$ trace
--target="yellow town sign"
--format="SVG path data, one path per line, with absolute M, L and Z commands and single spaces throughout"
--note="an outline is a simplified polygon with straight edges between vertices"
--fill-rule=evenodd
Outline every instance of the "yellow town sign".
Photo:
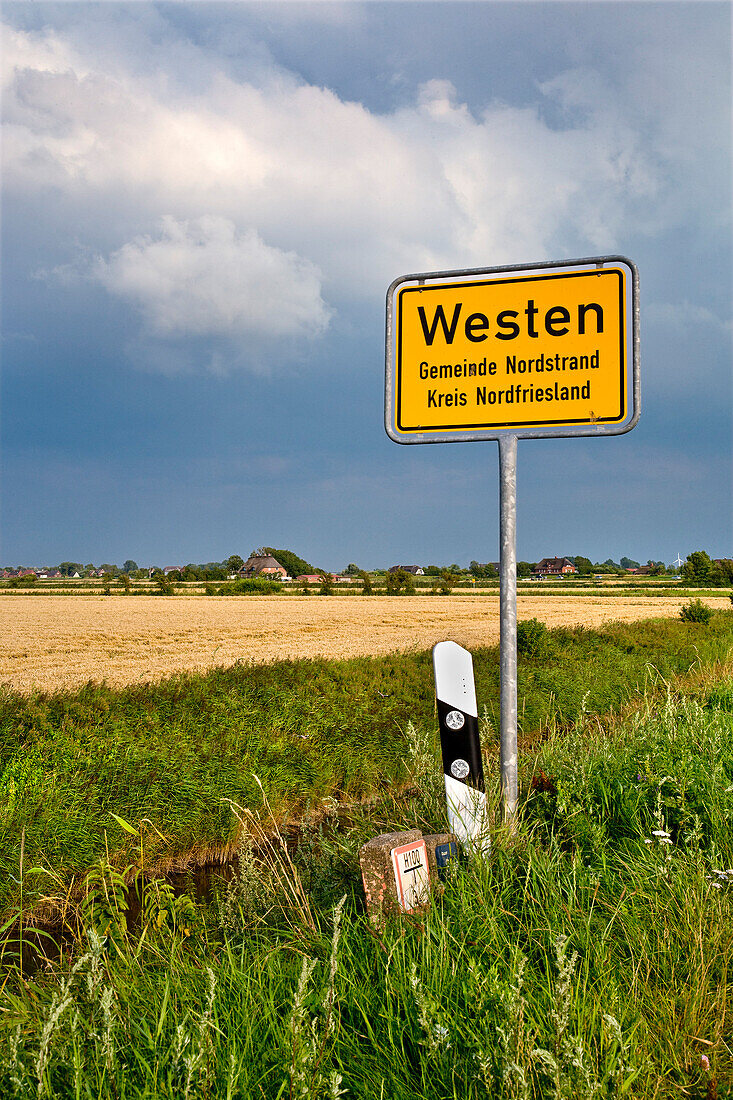
M 404 276 L 391 284 L 387 300 L 386 425 L 390 438 L 401 443 L 495 439 L 507 433 L 521 437 L 621 433 L 633 427 L 639 415 L 638 345 L 636 326 L 638 279 L 635 266 L 624 258 L 606 257 L 525 267 Z

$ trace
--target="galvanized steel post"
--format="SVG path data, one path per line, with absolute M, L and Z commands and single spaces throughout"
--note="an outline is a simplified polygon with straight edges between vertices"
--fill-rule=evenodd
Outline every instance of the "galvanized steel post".
M 516 606 L 516 489 L 517 435 L 499 437 L 500 493 L 500 767 L 505 820 L 513 820 L 518 800 L 517 755 L 517 629 Z

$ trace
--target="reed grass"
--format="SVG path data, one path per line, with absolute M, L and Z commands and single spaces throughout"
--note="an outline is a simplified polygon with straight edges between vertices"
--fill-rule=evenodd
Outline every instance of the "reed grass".
M 143 884 L 142 924 L 135 930 L 112 920 L 121 885 L 108 866 L 89 897 L 76 954 L 33 978 L 10 973 L 0 998 L 0 1095 L 109 1098 L 262 1097 L 271 1100 L 337 1097 L 442 1100 L 449 1098 L 721 1097 L 733 1092 L 733 679 L 692 696 L 669 692 L 649 698 L 628 720 L 605 724 L 587 710 L 564 736 L 553 736 L 521 758 L 522 812 L 516 832 L 495 828 L 490 858 L 454 865 L 424 913 L 393 920 L 378 934 L 366 919 L 357 868 L 357 851 L 364 837 L 384 827 L 443 827 L 442 810 L 428 792 L 406 806 L 391 798 L 355 817 L 339 832 L 319 834 L 320 857 L 334 872 L 311 897 L 309 915 L 279 875 L 267 875 L 268 892 L 281 892 L 278 904 L 259 916 L 224 886 L 208 905 L 184 904 L 149 882 Z M 417 780 L 432 749 L 413 729 Z M 294 854 L 285 871 L 312 856 Z
M 416 652 L 379 658 L 285 661 L 263 666 L 244 664 L 119 690 L 92 684 L 78 691 L 24 696 L 5 691 L 0 701 L 0 923 L 16 910 L 21 872 L 24 910 L 63 905 L 69 891 L 78 891 L 88 870 L 104 857 L 120 870 L 138 860 L 142 848 L 147 866 L 170 867 L 233 854 L 240 831 L 227 799 L 250 811 L 260 804 L 259 775 L 277 820 L 301 817 L 309 803 L 331 797 L 352 801 L 404 785 L 410 773 L 410 726 L 435 749 L 434 693 L 430 652 Z M 550 629 L 541 655 L 519 659 L 519 718 L 522 738 L 559 734 L 587 712 L 605 716 L 660 693 L 676 677 L 698 674 L 728 659 L 733 641 L 733 612 L 721 612 L 706 625 L 664 619 L 594 630 Z M 473 653 L 478 697 L 485 709 L 484 747 L 495 752 L 498 721 L 498 650 L 489 647 Z

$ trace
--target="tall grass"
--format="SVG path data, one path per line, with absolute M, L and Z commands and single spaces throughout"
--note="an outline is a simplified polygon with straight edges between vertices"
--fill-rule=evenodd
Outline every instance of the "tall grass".
M 250 810 L 259 804 L 258 775 L 278 819 L 304 813 L 310 801 L 330 797 L 351 800 L 405 784 L 409 769 L 409 723 L 435 747 L 434 693 L 430 652 L 417 652 L 377 658 L 287 661 L 263 666 L 244 664 L 120 690 L 91 684 L 76 692 L 23 696 L 7 691 L 0 696 L 0 915 L 11 911 L 17 896 L 22 836 L 24 840 L 24 904 L 32 907 L 44 896 L 63 897 L 107 853 L 119 869 L 137 859 L 142 845 L 147 865 L 231 854 L 239 831 L 226 799 Z M 519 715 L 522 736 L 566 728 L 588 710 L 601 715 L 617 711 L 673 678 L 726 659 L 733 643 L 733 613 L 717 613 L 708 626 L 665 619 L 595 630 L 549 630 L 540 654 L 519 656 Z M 496 647 L 474 651 L 478 698 L 486 709 L 484 744 L 488 752 L 497 746 L 499 667 Z
M 176 912 L 183 903 L 148 883 L 141 927 L 134 932 L 109 920 L 117 888 L 111 879 L 87 899 L 86 926 L 75 960 L 30 981 L 11 977 L 0 996 L 0 1096 L 115 1097 L 348 1097 L 406 1100 L 494 1097 L 730 1097 L 733 1076 L 733 680 L 697 699 L 666 694 L 628 721 L 606 724 L 586 715 L 567 738 L 554 737 L 521 758 L 522 811 L 519 829 L 513 836 L 497 827 L 490 859 L 454 865 L 424 914 L 390 922 L 381 935 L 372 929 L 363 911 L 356 852 L 364 837 L 386 827 L 443 827 L 440 809 L 430 797 L 403 808 L 394 800 L 356 818 L 343 833 L 320 836 L 321 856 L 336 872 L 313 898 L 312 925 L 284 890 L 278 906 L 258 911 L 222 887 L 220 902 Z M 416 746 L 415 760 L 424 760 L 430 746 Z

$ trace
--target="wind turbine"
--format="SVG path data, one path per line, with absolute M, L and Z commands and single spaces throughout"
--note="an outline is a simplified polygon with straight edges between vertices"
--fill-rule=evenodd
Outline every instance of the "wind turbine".
M 678 556 L 676 560 L 674 560 L 672 564 L 675 565 L 678 571 L 681 567 L 683 563 L 678 551 Z

